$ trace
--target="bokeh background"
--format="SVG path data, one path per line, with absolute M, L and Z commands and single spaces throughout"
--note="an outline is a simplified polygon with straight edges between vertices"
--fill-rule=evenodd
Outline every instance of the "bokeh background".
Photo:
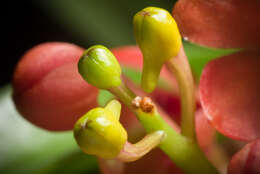
M 135 44 L 132 27 L 132 19 L 134 14 L 145 7 L 152 6 L 161 7 L 171 11 L 176 0 L 22 0 L 18 1 L 12 0 L 7 1 L 1 1 L 1 37 L 2 45 L 1 49 L 0 78 L 0 174 L 52 174 L 56 173 L 69 174 L 99 174 L 96 158 L 83 154 L 76 145 L 72 132 L 52 133 L 36 127 L 23 119 L 15 110 L 11 97 L 12 91 L 10 83 L 15 66 L 25 51 L 40 43 L 52 41 L 61 41 L 73 43 L 86 48 L 95 44 L 101 44 L 111 48 L 123 45 Z M 209 61 L 215 58 L 234 52 L 234 50 L 224 50 L 201 47 L 184 41 L 184 47 L 189 60 L 196 80 L 198 81 L 203 67 Z
M 171 10 L 175 0 L 146 0 L 142 1 L 138 0 L 41 0 L 19 0 L 1 1 L 2 8 L 1 13 L 2 19 L 1 23 L 2 45 L 1 49 L 0 78 L 0 174 L 44 174 L 61 173 L 66 174 L 85 173 L 94 174 L 99 173 L 97 163 L 95 158 L 81 153 L 76 145 L 71 132 L 57 133 L 47 132 L 32 125 L 26 121 L 16 112 L 11 99 L 11 88 L 10 84 L 15 66 L 25 51 L 40 43 L 51 41 L 61 41 L 74 43 L 86 48 L 91 45 L 96 44 L 102 44 L 108 47 L 115 47 L 123 45 L 135 44 L 132 28 L 132 18 L 135 13 L 145 7 L 150 6 L 156 6 Z
M 171 11 L 175 0 L 146 0 L 142 1 L 138 0 L 56 0 L 23 0 L 19 1 L 11 0 L 2 2 L 2 12 L 3 21 L 1 21 L 1 26 L 3 41 L 2 39 L 3 46 L 1 50 L 2 60 L 5 60 L 0 65 L 2 70 L 0 74 L 0 84 L 3 85 L 10 82 L 13 70 L 15 65 L 25 51 L 39 43 L 51 41 L 62 41 L 71 42 L 86 48 L 91 45 L 96 44 L 103 44 L 109 47 L 112 47 L 129 44 L 134 44 L 135 42 L 132 29 L 132 18 L 135 13 L 148 6 L 155 6 L 164 8 Z

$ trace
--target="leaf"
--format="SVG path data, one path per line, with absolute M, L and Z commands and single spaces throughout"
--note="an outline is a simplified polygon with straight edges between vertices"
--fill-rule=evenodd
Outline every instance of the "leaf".
M 211 48 L 205 47 L 190 43 L 191 42 L 184 41 L 183 44 L 185 51 L 190 63 L 191 68 L 196 80 L 198 81 L 205 65 L 211 60 L 227 55 L 234 53 L 239 51 L 239 49 L 221 49 Z

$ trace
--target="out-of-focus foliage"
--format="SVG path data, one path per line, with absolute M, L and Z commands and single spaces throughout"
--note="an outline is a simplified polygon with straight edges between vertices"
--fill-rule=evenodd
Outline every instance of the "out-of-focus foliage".
M 60 0 L 50 1 L 42 0 L 32 1 L 32 2 L 39 6 L 55 19 L 67 29 L 71 32 L 78 38 L 86 45 L 101 44 L 110 47 L 135 43 L 133 35 L 132 27 L 132 18 L 135 13 L 148 6 L 156 6 L 164 8 L 171 11 L 175 0 L 152 0 L 148 1 L 132 0 L 131 1 L 127 0 L 80 0 L 75 1 L 69 0 Z
M 195 79 L 198 80 L 204 67 L 210 60 L 221 57 L 225 55 L 228 55 L 238 51 L 240 49 L 220 49 L 210 48 L 204 47 L 187 42 L 184 42 L 184 47 L 185 51 L 190 63 Z
M 77 172 L 82 173 L 85 171 L 95 171 L 97 170 L 95 157 L 93 157 L 82 154 L 77 146 L 73 137 L 72 132 L 57 133 L 53 133 L 45 131 L 32 125 L 25 120 L 16 112 L 11 99 L 11 90 L 10 85 L 0 90 L 0 162 L 0 173 L 7 174 L 13 174 L 17 173 L 21 174 L 38 173 L 55 173 L 55 171 L 60 171 L 57 173 L 72 173 Z

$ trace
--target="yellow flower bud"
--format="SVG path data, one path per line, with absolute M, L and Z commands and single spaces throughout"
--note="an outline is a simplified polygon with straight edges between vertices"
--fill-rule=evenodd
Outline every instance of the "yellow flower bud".
M 178 55 L 180 49 L 182 44 L 181 40 L 181 36 L 178 29 L 177 25 L 175 21 L 169 12 L 163 9 L 154 7 L 148 7 L 139 12 L 135 15 L 133 20 L 135 37 L 138 44 L 143 54 L 143 64 L 142 85 L 143 89 L 148 92 L 152 92 L 156 86 L 162 65 L 168 60 Z
M 109 109 L 105 108 L 96 108 L 91 110 L 78 120 L 75 125 L 74 130 L 74 136 L 78 144 L 83 151 L 88 154 L 96 155 L 103 158 L 107 159 L 111 159 L 116 157 L 120 152 L 123 148 L 127 140 L 127 133 L 123 127 L 118 120 L 118 116 L 113 114 L 120 112 L 121 106 L 119 103 L 115 102 L 108 104 Z M 111 108 L 115 109 L 120 111 L 111 112 Z

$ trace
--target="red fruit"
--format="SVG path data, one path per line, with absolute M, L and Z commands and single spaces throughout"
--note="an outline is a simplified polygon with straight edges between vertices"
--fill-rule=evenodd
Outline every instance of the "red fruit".
M 258 139 L 246 145 L 242 150 L 235 154 L 229 164 L 228 170 L 228 174 L 260 174 L 260 139 Z
M 173 11 L 173 15 L 180 29 L 182 36 L 192 42 L 211 47 L 228 48 L 249 48 L 253 47 L 255 48 L 260 46 L 260 1 L 258 0 L 179 0 L 176 4 Z
M 13 81 L 13 98 L 18 110 L 27 120 L 40 127 L 48 130 L 57 131 L 69 130 L 73 128 L 75 121 L 91 108 L 97 105 L 96 102 L 96 98 L 98 91 L 95 87 L 88 85 L 81 77 L 77 69 L 77 63 L 84 50 L 81 48 L 75 45 L 67 43 L 56 42 L 54 43 L 47 43 L 41 44 L 29 50 L 22 58 L 15 69 Z
M 248 141 L 256 139 L 260 136 L 260 126 L 259 128 L 260 120 L 260 91 L 259 93 L 260 85 L 260 57 L 259 53 L 247 52 L 241 52 L 235 54 L 223 57 L 212 61 L 207 65 L 203 71 L 200 83 L 200 94 L 202 106 L 205 114 L 214 127 L 223 134 L 231 138 L 241 140 Z

